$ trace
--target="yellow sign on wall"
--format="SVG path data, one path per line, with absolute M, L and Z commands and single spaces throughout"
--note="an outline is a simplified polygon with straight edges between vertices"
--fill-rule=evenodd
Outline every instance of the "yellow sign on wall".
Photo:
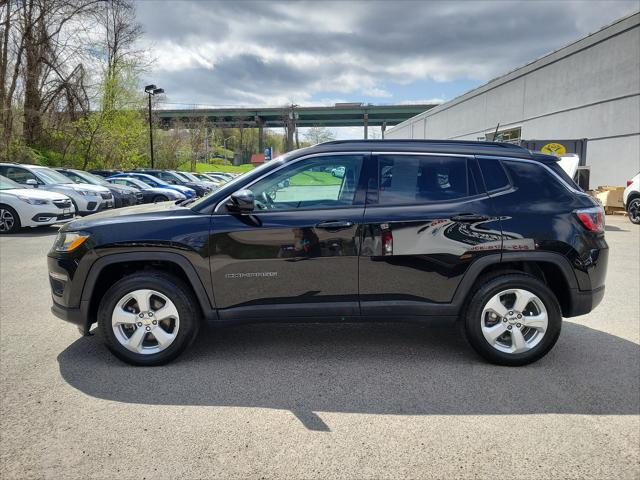
M 559 143 L 548 143 L 542 147 L 540 151 L 543 153 L 559 156 L 566 154 L 566 147 L 563 145 Z

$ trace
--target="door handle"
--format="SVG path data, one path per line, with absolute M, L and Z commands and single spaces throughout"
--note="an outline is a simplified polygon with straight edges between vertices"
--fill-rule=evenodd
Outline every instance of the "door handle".
M 466 214 L 461 214 L 453 216 L 449 219 L 456 222 L 477 222 L 489 220 L 489 216 L 479 214 L 465 213 Z
M 354 224 L 353 222 L 346 220 L 340 220 L 338 221 L 325 221 L 317 224 L 316 227 L 317 228 L 328 230 L 340 230 L 352 227 Z

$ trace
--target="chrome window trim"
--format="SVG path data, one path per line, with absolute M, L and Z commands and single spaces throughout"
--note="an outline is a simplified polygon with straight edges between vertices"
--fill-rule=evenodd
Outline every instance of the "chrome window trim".
M 576 189 L 570 185 L 560 176 L 552 169 L 548 167 L 545 163 L 539 161 L 528 159 L 519 158 L 503 156 L 476 155 L 476 158 L 480 160 L 482 159 L 503 160 L 528 163 L 529 164 L 537 165 L 542 167 L 564 186 L 566 189 L 572 193 L 577 194 L 588 197 L 590 196 L 587 193 Z
M 365 156 L 372 154 L 370 151 L 339 151 L 331 152 L 313 153 L 305 155 L 284 163 L 283 164 L 259 177 L 248 184 L 243 186 L 239 190 L 248 189 L 256 183 L 260 181 L 264 178 L 273 174 L 288 166 L 293 165 L 301 161 L 311 158 L 330 156 L 364 155 Z M 235 192 L 233 192 L 218 203 L 213 212 L 214 215 L 219 214 L 227 214 L 227 212 L 219 212 L 219 210 L 230 198 Z M 321 209 L 326 210 L 336 208 L 336 207 Z M 280 212 L 284 212 L 288 210 L 277 210 Z M 262 211 L 255 213 L 264 213 Z M 351 207 L 358 207 L 352 205 Z

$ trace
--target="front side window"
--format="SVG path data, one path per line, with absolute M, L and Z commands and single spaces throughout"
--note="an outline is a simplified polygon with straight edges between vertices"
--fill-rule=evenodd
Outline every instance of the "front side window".
M 35 180 L 39 184 L 43 183 L 31 172 L 25 169 L 17 167 L 7 167 L 4 175 L 11 180 L 19 184 L 23 185 L 27 184 L 27 180 Z
M 248 188 L 254 192 L 257 210 L 323 209 L 351 206 L 356 204 L 356 193 L 363 162 L 363 155 L 337 155 L 335 156 L 322 156 L 305 159 L 286 166 L 270 175 L 258 181 Z
M 467 159 L 462 157 L 443 157 L 427 155 L 380 155 L 378 165 L 378 204 L 383 205 L 408 205 L 457 200 L 478 193 L 474 179 L 468 176 Z

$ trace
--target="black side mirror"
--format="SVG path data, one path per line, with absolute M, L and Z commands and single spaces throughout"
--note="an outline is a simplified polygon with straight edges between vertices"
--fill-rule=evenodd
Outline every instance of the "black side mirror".
M 236 192 L 232 194 L 229 200 L 226 204 L 227 209 L 231 212 L 240 213 L 251 213 L 255 208 L 255 197 L 252 191 L 247 189 L 243 189 Z

